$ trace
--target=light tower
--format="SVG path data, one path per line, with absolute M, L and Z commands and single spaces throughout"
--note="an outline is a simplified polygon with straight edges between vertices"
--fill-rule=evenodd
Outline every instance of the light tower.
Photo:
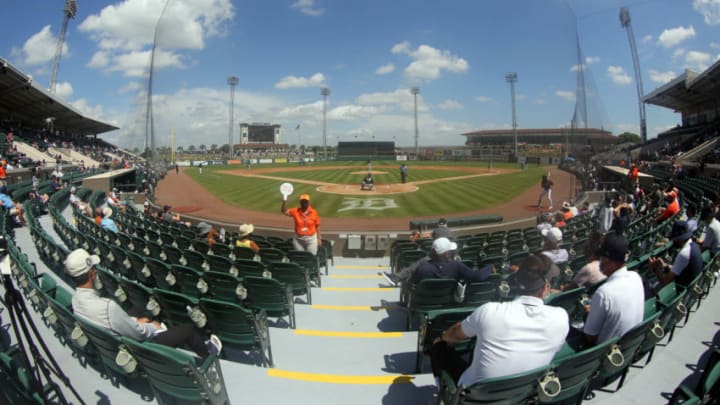
M 235 88 L 239 81 L 238 77 L 234 76 L 229 76 L 227 82 L 230 87 L 230 92 L 229 115 L 229 133 L 228 137 L 229 141 L 228 143 L 229 147 L 229 159 L 233 159 L 234 155 L 233 146 L 234 146 L 233 135 L 234 121 L 233 117 L 234 113 L 234 100 Z
M 409 89 L 414 98 L 414 142 L 416 159 L 419 155 L 419 132 L 418 125 L 417 102 L 417 96 L 420 92 L 420 88 L 416 86 Z
M 506 82 L 510 83 L 511 91 L 512 117 L 512 123 L 514 143 L 514 151 L 515 159 L 517 159 L 518 155 L 517 125 L 516 115 L 515 94 L 515 83 L 517 80 L 517 72 L 510 72 L 505 75 Z
M 632 28 L 629 10 L 627 7 L 621 7 L 619 16 L 622 27 L 626 29 L 631 50 L 638 98 L 638 103 L 640 119 L 640 126 L 641 138 L 643 142 L 647 142 L 646 116 L 645 111 L 645 106 L 642 99 L 644 94 L 640 67 L 634 35 Z
M 324 158 L 326 162 L 328 160 L 327 151 L 327 98 L 330 94 L 330 89 L 326 87 L 322 87 L 320 90 L 320 93 L 323 97 L 323 148 Z
M 65 4 L 63 21 L 60 32 L 59 32 L 57 45 L 53 63 L 50 86 L 50 91 L 53 95 L 56 90 L 57 78 L 62 50 L 69 20 L 75 17 L 77 13 L 77 0 L 66 0 Z
M 153 41 L 153 45 L 151 50 L 147 92 L 146 111 L 145 134 L 145 148 L 148 153 L 147 157 L 150 161 L 155 159 L 155 144 L 154 125 L 153 104 L 152 100 L 153 96 L 153 87 L 154 65 L 155 53 L 157 46 L 160 23 L 171 0 L 168 0 L 165 4 L 162 10 L 155 27 Z

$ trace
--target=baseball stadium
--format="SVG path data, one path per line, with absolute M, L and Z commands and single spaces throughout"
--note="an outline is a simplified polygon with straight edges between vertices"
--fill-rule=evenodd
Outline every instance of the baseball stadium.
M 153 85 L 177 79 L 166 71 L 158 20 L 141 91 L 142 124 L 101 119 L 58 95 L 55 89 L 67 29 L 78 12 L 76 0 L 66 0 L 49 89 L 37 81 L 15 54 L 0 57 L 0 202 L 5 209 L 1 217 L 0 264 L 3 279 L 0 298 L 0 404 L 156 403 L 165 404 L 311 403 L 316 404 L 715 404 L 720 396 L 720 338 L 717 283 L 720 267 L 720 59 L 697 71 L 687 69 L 646 94 L 638 84 L 639 134 L 634 142 L 596 120 L 598 90 L 585 70 L 577 27 L 587 16 L 562 17 L 573 39 L 565 52 L 580 62 L 571 69 L 574 91 L 571 124 L 519 128 L 516 119 L 516 72 L 504 76 L 511 89 L 511 125 L 457 127 L 451 138 L 418 118 L 419 84 L 403 90 L 410 127 L 391 135 L 327 135 L 328 125 L 344 125 L 337 111 L 327 112 L 328 87 L 321 86 L 322 103 L 314 101 L 318 146 L 301 145 L 299 123 L 293 132 L 285 109 L 273 117 L 233 116 L 237 77 L 230 77 L 229 140 L 221 147 L 176 145 L 174 128 L 169 147 L 154 130 L 170 112 L 168 99 L 152 95 Z M 679 123 L 649 137 L 645 106 L 679 114 Z M 621 26 L 628 34 L 633 62 L 639 63 L 628 8 L 620 8 Z M 298 1 L 289 8 L 310 17 L 325 14 L 315 1 Z M 424 51 L 406 52 L 402 45 L 391 52 L 420 58 Z M 165 1 L 160 16 L 172 19 L 171 0 Z M 144 152 L 113 139 L 144 142 Z M 101 11 L 109 14 L 134 1 L 126 0 Z M 73 33 L 89 32 L 93 20 L 87 19 Z M 255 95 L 257 104 L 278 100 Z

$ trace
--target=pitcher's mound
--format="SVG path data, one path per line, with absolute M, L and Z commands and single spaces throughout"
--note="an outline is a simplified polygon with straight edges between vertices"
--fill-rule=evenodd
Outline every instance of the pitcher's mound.
M 399 184 L 377 184 L 373 190 L 360 190 L 360 184 L 355 184 L 339 185 L 337 184 L 317 186 L 317 191 L 334 194 L 366 196 L 397 194 L 411 192 L 418 190 L 417 186 L 410 184 Z

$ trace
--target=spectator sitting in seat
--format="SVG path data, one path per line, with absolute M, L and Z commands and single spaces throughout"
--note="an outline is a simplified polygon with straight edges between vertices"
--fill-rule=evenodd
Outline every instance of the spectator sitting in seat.
M 574 276 L 571 283 L 564 288 L 566 290 L 582 287 L 589 288 L 594 286 L 603 281 L 607 278 L 602 272 L 600 268 L 600 263 L 598 253 L 604 239 L 604 235 L 598 231 L 593 231 L 588 237 L 587 243 L 585 246 L 585 255 L 588 261 Z
M 235 243 L 236 246 L 241 247 L 247 247 L 251 249 L 257 254 L 261 248 L 250 238 L 254 230 L 254 225 L 250 224 L 243 224 L 239 226 L 239 233 L 238 238 Z
M 431 260 L 421 262 L 413 274 L 411 279 L 414 284 L 424 279 L 429 279 L 436 278 L 462 280 L 469 282 L 478 282 L 483 281 L 489 277 L 494 271 L 494 266 L 490 265 L 486 266 L 481 269 L 474 271 L 461 262 L 455 261 L 454 256 L 457 249 L 457 244 L 444 237 L 435 240 L 432 245 L 429 256 Z
M 119 232 L 118 226 L 116 225 L 115 221 L 110 218 L 113 212 L 111 207 L 105 205 L 100 211 L 100 227 L 116 234 Z
M 567 250 L 559 247 L 560 242 L 562 242 L 563 234 L 560 228 L 554 227 L 543 231 L 541 233 L 544 238 L 544 242 L 542 250 L 542 254 L 550 258 L 554 264 L 567 262 L 569 258 L 569 254 Z
M 446 370 L 457 384 L 467 387 L 482 379 L 499 377 L 527 371 L 550 364 L 554 356 L 563 346 L 569 330 L 568 314 L 562 308 L 547 306 L 543 301 L 550 290 L 548 274 L 553 264 L 546 257 L 532 255 L 520 264 L 520 269 L 515 273 L 520 293 L 514 300 L 507 302 L 489 302 L 479 307 L 463 321 L 457 323 L 442 333 L 434 342 L 431 352 L 431 361 L 433 374 L 438 382 L 442 371 Z M 469 366 L 451 346 L 473 337 L 477 337 L 471 364 Z
M 200 332 L 192 325 L 177 325 L 170 327 L 142 316 L 143 308 L 133 308 L 129 311 L 135 316 L 128 315 L 114 300 L 101 297 L 99 293 L 94 287 L 94 282 L 97 277 L 96 265 L 100 263 L 100 258 L 96 255 L 91 255 L 83 249 L 77 249 L 70 253 L 65 260 L 65 269 L 68 275 L 72 277 L 77 287 L 72 299 L 72 306 L 74 314 L 100 327 L 107 329 L 116 336 L 122 336 L 142 341 L 147 341 L 173 347 L 187 347 L 203 358 L 208 357 L 211 353 L 219 355 L 222 349 L 222 343 L 216 335 L 210 335 L 210 339 L 205 340 Z
M 205 222 L 201 222 L 197 224 L 198 234 L 198 239 L 207 239 L 208 244 L 211 246 L 215 244 L 218 240 L 220 235 L 211 225 Z
M 23 214 L 23 209 L 22 204 L 13 201 L 11 197 L 8 194 L 7 187 L 3 185 L 4 186 L 0 186 L 0 202 L 2 206 L 10 216 L 12 216 L 18 225 L 22 226 L 26 225 Z
M 714 215 L 714 207 L 706 207 L 701 211 L 700 220 L 705 226 L 705 228 L 703 240 L 698 241 L 702 251 L 709 250 L 712 255 L 714 255 L 720 252 L 720 223 Z
M 629 251 L 627 239 L 623 236 L 611 233 L 606 235 L 598 254 L 600 258 L 600 269 L 608 278 L 593 294 L 589 313 L 584 327 L 585 339 L 589 344 L 598 344 L 615 337 L 620 337 L 637 325 L 642 322 L 644 311 L 644 289 L 642 280 L 638 273 L 627 269 L 626 264 Z
M 45 194 L 40 195 L 34 188 L 28 193 L 28 199 L 32 204 L 33 206 L 37 208 L 38 214 L 44 214 L 48 212 L 47 207 L 47 203 L 49 200 L 49 195 Z
M 453 240 L 452 231 L 448 227 L 448 222 L 446 218 L 439 218 L 437 228 L 433 230 L 432 235 L 432 239 L 437 239 L 443 237 Z
M 368 173 L 361 184 L 361 190 L 373 190 L 374 188 L 374 181 L 371 173 Z
M 673 242 L 673 246 L 677 251 L 673 264 L 666 263 L 662 258 L 651 257 L 649 260 L 649 267 L 655 274 L 660 282 L 661 287 L 673 281 L 677 284 L 686 287 L 702 272 L 703 266 L 702 252 L 698 244 L 692 240 L 692 233 L 688 229 L 688 225 L 686 221 L 676 221 L 667 237 Z
M 667 205 L 664 209 L 662 208 L 659 209 L 657 217 L 655 219 L 656 222 L 662 222 L 666 220 L 676 214 L 680 211 L 680 206 L 677 197 L 677 191 L 672 190 L 664 194 L 664 197 Z

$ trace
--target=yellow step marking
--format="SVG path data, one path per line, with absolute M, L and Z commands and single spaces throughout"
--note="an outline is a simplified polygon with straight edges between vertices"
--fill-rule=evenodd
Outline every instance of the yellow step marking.
M 359 269 L 380 270 L 385 270 L 389 269 L 389 266 L 381 265 L 374 266 L 360 265 L 337 265 L 333 267 L 336 269 Z
M 372 385 L 388 385 L 398 383 L 411 383 L 414 377 L 409 375 L 386 375 L 372 376 L 350 375 L 340 375 L 328 374 L 310 373 L 282 370 L 274 368 L 267 369 L 267 376 L 303 381 L 339 384 Z
M 382 279 L 385 277 L 378 275 L 329 275 L 328 278 L 335 279 Z
M 350 332 L 332 331 L 310 330 L 296 329 L 294 332 L 295 335 L 328 337 L 359 338 L 400 338 L 403 336 L 403 332 Z
M 320 305 L 315 304 L 311 305 L 311 309 L 328 310 L 351 311 L 380 311 L 394 309 L 400 308 L 397 306 L 352 306 L 330 305 Z
M 348 287 L 322 287 L 321 290 L 326 291 L 338 291 L 353 292 L 376 291 L 387 291 L 400 290 L 396 288 L 376 287 L 354 287 L 356 288 Z

